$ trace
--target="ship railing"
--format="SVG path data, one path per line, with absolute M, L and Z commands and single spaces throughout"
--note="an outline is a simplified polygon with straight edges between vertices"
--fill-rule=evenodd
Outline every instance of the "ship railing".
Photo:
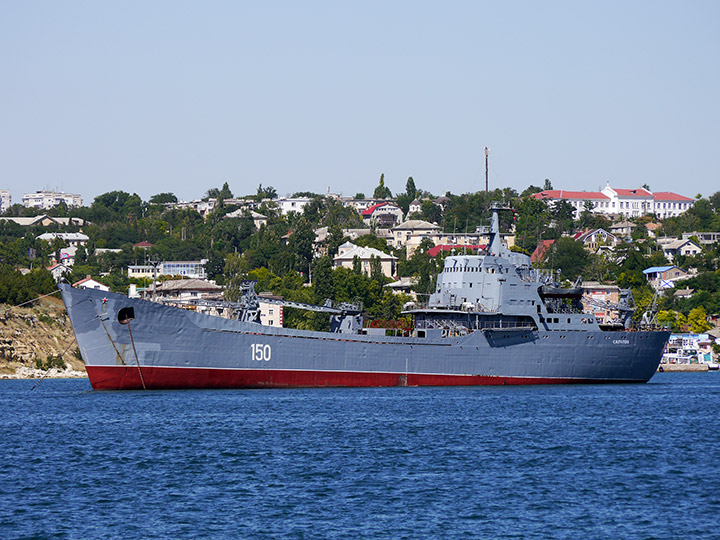
M 491 330 L 500 329 L 530 330 L 536 329 L 536 325 L 529 323 L 519 323 L 507 321 L 494 321 L 492 322 L 487 322 L 482 325 L 481 329 L 493 329 Z

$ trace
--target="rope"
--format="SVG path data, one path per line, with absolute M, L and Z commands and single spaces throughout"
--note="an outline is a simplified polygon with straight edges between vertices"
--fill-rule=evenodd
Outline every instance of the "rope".
M 61 291 L 59 289 L 52 292 L 38 297 L 22 303 L 20 304 L 8 307 L 3 314 L 3 315 L 9 311 L 14 308 L 21 307 L 27 304 L 29 304 L 38 300 L 45 297 L 50 296 L 59 292 Z
M 144 390 L 147 390 L 144 380 L 135 346 L 130 326 L 130 320 L 128 320 L 127 325 L 131 342 L 133 348 L 134 354 L 142 385 Z
M 45 373 L 36 383 L 31 389 L 31 391 L 35 389 L 40 383 L 49 373 L 52 368 L 48 368 Z M 68 347 L 59 355 L 61 359 L 62 359 L 65 353 L 69 350 L 72 345 L 76 343 L 76 339 L 75 336 L 73 340 Z

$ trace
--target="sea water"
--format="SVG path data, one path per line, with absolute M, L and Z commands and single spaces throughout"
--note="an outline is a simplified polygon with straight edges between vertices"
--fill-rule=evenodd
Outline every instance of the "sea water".
M 624 385 L 428 388 L 95 392 L 86 380 L 44 380 L 32 391 L 36 381 L 0 381 L 0 539 L 151 539 L 250 538 L 275 539 L 646 538 L 663 539 L 720 538 L 720 373 L 657 374 L 648 384 Z

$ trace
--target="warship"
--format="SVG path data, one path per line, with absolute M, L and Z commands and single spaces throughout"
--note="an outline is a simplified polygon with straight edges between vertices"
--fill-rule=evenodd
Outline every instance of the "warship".
M 634 304 L 630 290 L 622 291 L 620 301 L 612 306 L 617 314 L 614 321 L 599 320 L 583 306 L 581 281 L 562 289 L 554 271 L 533 268 L 529 256 L 511 250 L 500 240 L 499 207 L 493 207 L 487 247 L 471 254 L 454 253 L 447 257 L 426 305 L 406 304 L 403 314 L 413 321 L 409 332 L 365 326 L 362 305 L 346 304 L 316 306 L 273 300 L 282 305 L 328 313 L 331 330 L 323 332 L 261 325 L 259 301 L 251 282 L 246 285 L 238 302 L 197 301 L 185 306 L 170 305 L 97 290 L 59 285 L 92 387 L 97 390 L 154 389 L 426 386 L 595 383 L 647 383 L 658 367 L 670 331 L 650 326 L 650 317 L 643 317 L 645 324 L 633 323 Z

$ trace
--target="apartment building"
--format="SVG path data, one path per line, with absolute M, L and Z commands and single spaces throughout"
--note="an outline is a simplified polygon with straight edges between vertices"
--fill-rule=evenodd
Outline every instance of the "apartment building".
M 54 208 L 64 203 L 69 207 L 82 207 L 82 198 L 80 195 L 61 192 L 47 191 L 43 190 L 25 194 L 22 198 L 22 205 L 28 208 L 34 208 L 49 209 Z

